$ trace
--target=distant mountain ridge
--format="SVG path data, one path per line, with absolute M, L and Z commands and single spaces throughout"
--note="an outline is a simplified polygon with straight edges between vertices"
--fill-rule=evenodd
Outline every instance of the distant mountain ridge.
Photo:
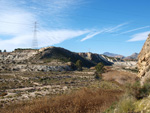
M 138 55 L 138 53 L 134 53 L 131 55 L 126 57 L 122 55 L 113 53 L 106 52 L 102 54 L 105 55 L 109 57 L 113 57 L 118 58 L 125 60 L 137 60 L 138 58 L 139 53 Z
M 140 54 L 136 53 L 133 53 L 133 54 L 124 58 L 124 59 L 133 60 L 137 60 L 138 59 L 138 55 Z
M 106 52 L 102 54 L 110 57 L 121 58 L 122 59 L 126 57 L 122 55 L 121 55 L 108 52 Z

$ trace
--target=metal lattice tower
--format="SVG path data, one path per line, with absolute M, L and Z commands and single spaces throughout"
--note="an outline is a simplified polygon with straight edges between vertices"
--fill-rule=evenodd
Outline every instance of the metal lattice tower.
M 34 25 L 34 33 L 33 37 L 32 46 L 33 49 L 37 49 L 38 48 L 38 44 L 37 33 L 37 22 L 35 22 Z

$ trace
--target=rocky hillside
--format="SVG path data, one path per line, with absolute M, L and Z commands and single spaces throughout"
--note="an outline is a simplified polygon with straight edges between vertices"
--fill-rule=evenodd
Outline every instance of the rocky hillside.
M 38 52 L 38 50 L 26 49 L 16 49 L 15 51 L 11 52 L 6 52 L 0 53 L 0 63 L 3 64 L 12 64 L 10 63 L 24 64 L 28 62 L 26 61 L 30 58 L 35 56 Z
M 129 61 L 126 61 L 120 58 L 113 57 L 109 57 L 105 55 L 90 53 L 79 53 L 79 55 L 83 57 L 96 64 L 97 63 L 102 62 L 106 65 L 113 65 L 113 67 L 119 67 L 127 69 L 136 69 L 137 67 L 137 61 L 131 61 L 133 60 Z
M 133 54 L 124 58 L 124 60 L 137 60 L 138 58 L 138 53 L 133 53 Z
M 56 71 L 71 70 L 70 66 L 66 63 L 64 63 L 54 60 L 54 59 L 50 61 L 47 63 L 45 63 L 45 61 L 41 59 L 40 60 L 39 54 L 43 51 L 39 50 L 25 49 L 16 49 L 15 51 L 11 52 L 6 52 L 0 53 L 0 63 L 1 63 L 0 67 L 0 71 Z
M 121 58 L 111 57 L 107 57 L 109 56 L 93 53 L 78 53 L 72 52 L 63 48 L 57 47 L 45 47 L 47 48 L 35 49 L 17 49 L 12 52 L 1 52 L 0 55 L 0 64 L 1 62 L 0 69 L 2 71 L 47 71 L 57 71 L 70 70 L 75 69 L 74 63 L 75 64 L 77 60 L 81 60 L 84 67 L 90 67 L 94 66 L 98 63 L 101 62 L 107 65 L 117 64 L 122 65 L 122 62 L 124 62 Z M 126 63 L 125 65 L 127 65 Z
M 44 48 L 40 49 L 38 54 L 34 57 L 34 60 L 36 60 L 36 62 L 39 60 L 43 61 L 45 63 L 50 62 L 55 59 L 56 60 L 62 62 L 69 62 L 76 63 L 77 60 L 81 60 L 83 65 L 83 66 L 88 67 L 94 66 L 95 64 L 88 60 L 80 56 L 78 53 L 72 52 L 63 48 L 57 47 L 47 47 L 49 48 Z
M 102 62 L 107 65 L 113 64 L 112 63 L 108 61 L 108 59 L 101 55 L 89 53 L 78 53 L 72 52 L 63 48 L 57 47 L 46 47 L 48 48 L 36 49 L 37 50 L 31 49 L 17 49 L 12 52 L 4 52 L 0 53 L 0 64 L 1 62 L 0 69 L 2 71 L 54 71 L 72 70 L 74 68 L 73 64 L 75 64 L 77 60 L 81 60 L 84 67 L 88 67 L 95 66 L 97 63 Z
M 141 79 L 141 81 L 142 83 L 146 81 L 148 79 L 150 79 L 150 35 L 149 35 L 140 53 L 138 57 L 138 67 L 139 71 L 138 75 Z
M 16 49 L 15 51 L 11 52 L 6 52 L 0 53 L 0 64 L 1 62 L 0 69 L 2 71 L 59 71 L 68 70 L 72 70 L 72 64 L 73 62 L 74 64 L 77 60 L 81 60 L 83 64 L 83 66 L 87 67 L 94 66 L 94 63 L 93 63 L 82 57 L 76 53 L 72 52 L 62 48 L 54 47 L 46 47 L 48 48 L 43 48 L 38 50 L 28 49 Z M 72 63 L 68 63 L 68 62 L 72 62 Z

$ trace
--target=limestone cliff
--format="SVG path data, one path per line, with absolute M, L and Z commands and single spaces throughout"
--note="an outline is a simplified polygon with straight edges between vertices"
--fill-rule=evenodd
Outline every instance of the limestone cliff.
M 138 57 L 138 67 L 139 71 L 138 75 L 141 79 L 142 84 L 143 83 L 148 79 L 150 78 L 150 33 L 140 53 Z

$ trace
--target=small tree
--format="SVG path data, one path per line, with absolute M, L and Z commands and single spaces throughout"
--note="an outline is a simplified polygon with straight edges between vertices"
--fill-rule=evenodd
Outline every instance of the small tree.
M 102 74 L 104 71 L 104 64 L 102 63 L 98 63 L 95 67 L 96 70 L 95 75 L 95 79 L 99 79 L 98 80 L 102 78 Z
M 82 61 L 81 60 L 77 60 L 76 63 L 77 70 L 82 71 Z
M 5 48 L 4 52 L 7 52 Z
M 104 71 L 104 64 L 102 63 L 98 63 L 95 67 L 97 73 L 98 73 L 102 74 Z

